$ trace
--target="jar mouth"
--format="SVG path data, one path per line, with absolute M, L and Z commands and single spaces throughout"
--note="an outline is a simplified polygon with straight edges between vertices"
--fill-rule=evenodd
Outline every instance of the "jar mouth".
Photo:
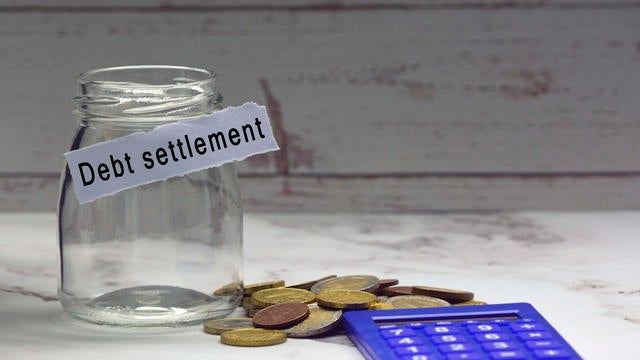
M 163 87 L 186 86 L 196 86 L 200 83 L 205 83 L 215 80 L 216 74 L 212 70 L 181 66 L 161 65 L 133 65 L 131 66 L 124 66 L 110 67 L 91 70 L 82 73 L 77 77 L 79 85 L 85 85 L 90 84 L 99 85 L 125 87 Z
M 134 65 L 103 68 L 83 72 L 77 78 L 79 87 L 77 96 L 73 99 L 76 106 L 76 112 L 81 122 L 96 121 L 106 118 L 119 121 L 128 121 L 134 118 L 154 118 L 158 121 L 171 120 L 181 117 L 191 117 L 210 113 L 221 105 L 222 98 L 216 86 L 216 74 L 210 70 L 181 66 L 159 65 Z

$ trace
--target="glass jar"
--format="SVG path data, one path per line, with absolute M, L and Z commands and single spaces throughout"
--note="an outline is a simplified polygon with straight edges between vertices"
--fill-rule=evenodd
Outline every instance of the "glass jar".
M 66 164 L 62 173 L 58 212 L 58 234 L 60 253 L 59 299 L 65 310 L 73 317 L 95 323 L 132 327 L 171 327 L 197 324 L 207 319 L 225 316 L 236 308 L 242 296 L 242 213 L 236 172 L 233 162 L 221 166 L 202 170 L 125 190 L 81 205 L 76 198 L 69 169 Z M 79 123 L 71 146 L 74 150 L 137 132 L 148 131 L 159 125 L 207 115 L 222 108 L 222 97 L 216 86 L 215 75 L 211 71 L 185 67 L 165 66 L 130 66 L 92 70 L 78 76 L 79 92 L 74 99 L 76 116 Z

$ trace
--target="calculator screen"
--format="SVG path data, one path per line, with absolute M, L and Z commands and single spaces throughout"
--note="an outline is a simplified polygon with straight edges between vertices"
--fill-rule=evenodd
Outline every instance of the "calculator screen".
M 397 316 L 391 317 L 374 317 L 373 320 L 378 327 L 385 327 L 391 325 L 409 325 L 416 322 L 419 322 L 423 324 L 430 323 L 453 322 L 475 321 L 512 320 L 519 320 L 520 318 L 516 313 L 509 313 L 507 314 L 484 315 L 478 316 L 471 315 L 455 316 L 416 316 L 408 317 L 405 319 Z

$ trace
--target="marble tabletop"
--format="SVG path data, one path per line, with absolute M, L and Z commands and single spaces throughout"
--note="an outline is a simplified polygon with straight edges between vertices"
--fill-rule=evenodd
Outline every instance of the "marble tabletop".
M 568 213 L 564 212 L 476 213 L 388 215 L 272 214 L 248 213 L 245 217 L 245 282 L 255 282 L 274 279 L 299 282 L 328 275 L 370 274 L 385 278 L 399 278 L 404 285 L 424 285 L 469 290 L 488 303 L 531 302 L 585 359 L 640 359 L 640 212 Z M 56 219 L 52 213 L 0 213 L 0 353 L 3 359 L 254 359 L 362 359 L 361 355 L 344 334 L 314 339 L 290 339 L 283 345 L 260 348 L 237 348 L 220 344 L 218 337 L 205 334 L 199 326 L 174 330 L 123 330 L 80 323 L 64 315 L 56 297 L 57 267 Z

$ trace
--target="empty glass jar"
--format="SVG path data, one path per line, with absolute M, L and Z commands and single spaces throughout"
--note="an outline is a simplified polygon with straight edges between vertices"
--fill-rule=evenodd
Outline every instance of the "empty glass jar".
M 65 310 L 73 317 L 95 323 L 132 327 L 170 327 L 196 324 L 206 319 L 225 316 L 237 307 L 242 295 L 242 213 L 236 172 L 233 163 L 228 164 L 136 187 L 80 205 L 76 197 L 67 164 L 62 173 L 58 212 L 58 231 L 60 258 L 59 298 Z M 169 66 L 129 66 L 94 70 L 81 74 L 78 79 L 79 93 L 74 99 L 78 126 L 71 146 L 73 150 L 141 131 L 148 131 L 159 125 L 203 116 L 222 108 L 221 98 L 213 72 L 193 68 Z

